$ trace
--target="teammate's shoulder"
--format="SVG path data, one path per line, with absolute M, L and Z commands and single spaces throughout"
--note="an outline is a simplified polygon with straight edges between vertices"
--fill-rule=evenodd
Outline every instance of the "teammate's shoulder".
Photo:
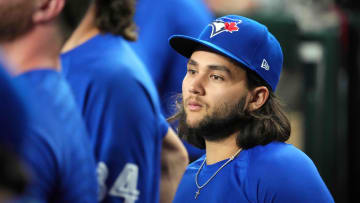
M 141 62 L 136 55 L 132 49 L 127 41 L 121 37 L 110 34 L 99 34 L 80 45 L 66 52 L 61 54 L 61 60 L 62 64 L 66 70 L 65 73 L 69 71 L 73 72 L 81 70 L 80 71 L 87 75 L 101 76 L 110 77 L 115 74 L 123 74 L 123 71 L 128 71 L 130 74 L 133 66 L 142 66 Z
M 128 77 L 133 78 L 142 77 L 144 73 L 145 67 L 143 63 L 130 46 L 128 42 L 123 38 L 119 36 L 115 36 L 110 34 L 105 34 L 107 35 L 102 35 L 98 37 L 101 42 L 100 47 L 107 46 L 106 50 L 98 56 L 95 64 L 97 69 L 96 74 L 100 74 L 106 77 L 112 78 L 114 77 L 118 78 L 119 77 Z

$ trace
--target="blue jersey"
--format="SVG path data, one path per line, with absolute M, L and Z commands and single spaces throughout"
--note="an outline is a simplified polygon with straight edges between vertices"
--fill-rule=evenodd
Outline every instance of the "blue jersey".
M 105 202 L 149 202 L 159 202 L 160 156 L 162 141 L 168 130 L 168 125 L 161 113 L 158 96 L 151 79 L 144 67 L 128 44 L 123 38 L 108 34 L 104 35 L 100 34 L 61 56 L 62 69 L 73 90 L 76 100 L 84 118 L 87 126 L 98 165 L 98 178 L 100 186 L 100 195 L 99 199 Z
M 312 161 L 302 152 L 291 145 L 277 142 L 274 142 L 264 146 L 259 146 L 246 150 L 242 150 L 239 155 L 220 170 L 211 181 L 201 189 L 197 199 L 194 198 L 198 190 L 195 181 L 195 176 L 204 160 L 205 156 L 189 165 L 178 188 L 175 198 L 174 203 L 206 202 L 207 203 L 218 202 L 229 203 L 235 202 L 239 203 L 246 202 L 266 202 L 317 203 L 334 202 L 332 197 Z M 198 175 L 198 183 L 201 187 L 227 160 L 209 165 L 205 163 Z
M 57 71 L 44 69 L 27 72 L 16 77 L 16 81 L 27 94 L 26 101 L 31 110 L 27 129 L 27 133 L 24 137 L 24 143 L 20 151 L 21 157 L 28 166 L 32 176 L 32 180 L 24 198 L 42 202 L 97 202 L 97 188 L 95 162 L 92 152 L 88 135 L 84 124 L 68 85 L 63 77 Z

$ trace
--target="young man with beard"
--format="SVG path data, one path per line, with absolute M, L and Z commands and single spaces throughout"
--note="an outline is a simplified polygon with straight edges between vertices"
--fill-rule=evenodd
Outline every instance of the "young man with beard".
M 94 0 L 82 22 L 63 48 L 64 52 L 61 56 L 61 62 L 65 76 L 72 88 L 78 105 L 87 125 L 98 166 L 97 171 L 100 188 L 99 200 L 103 202 L 159 202 L 159 196 L 161 202 L 171 202 L 179 182 L 187 164 L 187 154 L 179 139 L 171 129 L 162 115 L 156 89 L 144 66 L 127 43 L 136 39 L 135 25 L 133 21 L 135 0 Z M 161 195 L 158 194 L 161 187 Z
M 97 188 L 95 162 L 86 130 L 69 87 L 59 72 L 58 57 L 63 44 L 75 26 L 74 22 L 81 17 L 81 12 L 76 8 L 80 0 L 12 0 L 0 2 L 0 43 L 4 56 L 10 66 L 9 71 L 16 76 L 15 81 L 24 93 L 24 101 L 29 111 L 28 121 L 23 129 L 26 133 L 22 138 L 23 145 L 16 149 L 30 171 L 31 180 L 23 202 L 97 202 Z
M 209 24 L 197 38 L 179 35 L 170 38 L 170 45 L 178 52 L 188 58 L 187 73 L 183 81 L 182 99 L 179 105 L 179 112 L 170 119 L 179 119 L 179 134 L 195 146 L 206 149 L 206 155 L 189 165 L 182 179 L 177 191 L 174 202 L 208 202 L 333 202 L 333 199 L 312 161 L 302 152 L 291 145 L 284 143 L 290 137 L 290 124 L 282 110 L 274 93 L 279 80 L 282 67 L 283 57 L 279 43 L 264 25 L 244 17 L 232 15 L 219 18 Z

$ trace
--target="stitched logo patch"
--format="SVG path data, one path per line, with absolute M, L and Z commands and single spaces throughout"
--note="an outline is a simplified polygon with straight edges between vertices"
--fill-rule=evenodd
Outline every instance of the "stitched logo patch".
M 228 19 L 228 22 L 226 17 L 221 19 L 217 20 L 210 24 L 208 24 L 212 27 L 212 31 L 210 37 L 211 38 L 219 34 L 224 32 L 228 32 L 230 33 L 235 32 L 239 30 L 239 28 L 240 27 L 236 26 L 242 22 L 241 20 L 234 21 L 234 19 Z

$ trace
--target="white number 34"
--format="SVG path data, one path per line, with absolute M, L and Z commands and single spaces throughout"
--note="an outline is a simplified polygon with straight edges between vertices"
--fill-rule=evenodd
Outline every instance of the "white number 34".
M 116 179 L 113 185 L 109 191 L 109 195 L 117 197 L 121 197 L 125 199 L 124 203 L 133 203 L 137 200 L 140 193 L 137 189 L 138 175 L 139 170 L 137 165 L 132 163 L 127 163 L 119 175 Z M 107 193 L 107 188 L 105 182 L 108 176 L 108 168 L 104 162 L 99 162 L 97 168 L 97 176 L 99 187 L 99 191 L 98 200 L 100 201 L 104 199 Z

